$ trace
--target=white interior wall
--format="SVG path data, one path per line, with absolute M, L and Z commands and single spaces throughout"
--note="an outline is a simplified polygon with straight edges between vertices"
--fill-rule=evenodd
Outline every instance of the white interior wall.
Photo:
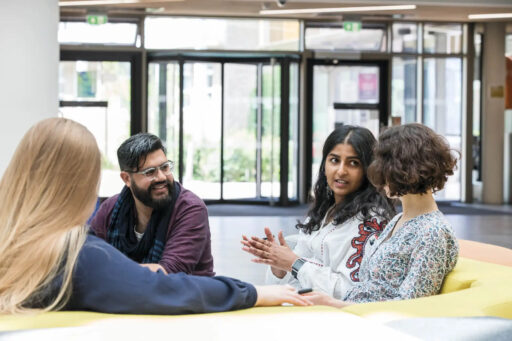
M 28 128 L 41 119 L 57 115 L 58 105 L 58 76 L 59 48 L 57 37 L 59 15 L 58 0 L 0 0 L 0 112 L 2 124 L 0 124 L 0 175 L 4 172 L 18 143 Z

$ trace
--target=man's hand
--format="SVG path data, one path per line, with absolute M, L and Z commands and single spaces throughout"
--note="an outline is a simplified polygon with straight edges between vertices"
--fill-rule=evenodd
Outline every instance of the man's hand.
M 281 230 L 278 235 L 279 245 L 274 239 L 269 229 L 266 227 L 265 232 L 267 236 L 267 240 L 252 236 L 250 239 L 244 236 L 241 242 L 244 245 L 242 249 L 247 252 L 252 254 L 258 258 L 251 260 L 256 263 L 271 265 L 273 269 L 272 270 L 277 277 L 282 278 L 287 272 L 291 271 L 292 265 L 299 257 L 288 247 Z
M 140 264 L 140 266 L 145 267 L 154 272 L 156 272 L 159 270 L 163 271 L 163 273 L 167 274 L 167 272 L 160 264 L 154 263 L 147 263 L 145 264 Z

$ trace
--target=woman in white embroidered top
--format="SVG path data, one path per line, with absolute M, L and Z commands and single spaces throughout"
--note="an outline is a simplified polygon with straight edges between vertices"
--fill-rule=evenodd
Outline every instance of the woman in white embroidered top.
M 432 194 L 443 188 L 449 175 L 453 175 L 456 159 L 452 154 L 449 146 L 445 139 L 426 126 L 419 124 L 408 124 L 387 129 L 380 137 L 374 161 L 369 168 L 369 178 L 376 187 L 385 190 L 388 197 L 398 197 L 402 204 L 403 212 L 395 216 L 389 223 L 373 246 L 367 249 L 360 270 L 360 282 L 344 293 L 341 301 L 318 292 L 309 293 L 309 297 L 314 303 L 343 307 L 352 303 L 393 300 L 410 299 L 437 294 L 441 289 L 444 278 L 456 265 L 458 254 L 458 244 L 450 224 L 439 210 Z
M 243 236 L 243 250 L 257 256 L 252 262 L 270 265 L 267 275 L 267 283 L 282 284 L 290 284 L 297 288 L 313 288 L 336 298 L 342 298 L 344 293 L 359 281 L 358 270 L 367 244 L 374 243 L 376 237 L 383 229 L 388 220 L 394 215 L 394 209 L 389 200 L 378 192 L 366 177 L 367 168 L 372 160 L 374 147 L 376 140 L 367 128 L 345 125 L 334 130 L 325 141 L 323 148 L 322 159 L 314 189 L 314 200 L 305 221 L 296 225 L 299 230 L 299 235 L 295 249 L 288 248 L 281 231 L 275 241 L 271 229 L 265 228 L 266 240 L 255 237 L 248 238 Z

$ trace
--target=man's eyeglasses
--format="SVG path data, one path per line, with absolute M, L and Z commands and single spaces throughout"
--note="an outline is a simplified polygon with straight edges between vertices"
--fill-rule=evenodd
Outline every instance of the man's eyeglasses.
M 168 160 L 168 161 L 157 167 L 152 167 L 136 172 L 131 171 L 127 170 L 125 171 L 127 172 L 135 174 L 142 174 L 147 180 L 151 181 L 155 179 L 158 173 L 158 170 L 162 171 L 163 174 L 167 176 L 168 175 L 173 171 L 174 167 L 174 162 L 170 160 Z

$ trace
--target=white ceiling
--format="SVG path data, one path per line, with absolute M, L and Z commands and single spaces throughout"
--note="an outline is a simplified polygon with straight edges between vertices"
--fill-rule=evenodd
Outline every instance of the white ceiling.
M 484 13 L 512 13 L 512 0 L 451 0 L 447 1 L 439 0 L 420 1 L 402 0 L 360 0 L 356 1 L 336 0 L 269 0 L 265 1 L 249 0 L 80 0 L 60 0 L 62 17 L 83 15 L 88 11 L 94 10 L 106 12 L 111 15 L 138 15 L 146 13 L 166 15 L 229 16 L 256 17 L 265 17 L 259 13 L 263 9 L 299 9 L 366 6 L 375 5 L 396 5 L 413 4 L 418 6 L 415 10 L 376 11 L 372 12 L 350 13 L 361 15 L 361 20 L 393 20 L 436 21 L 469 22 L 468 15 Z M 342 19 L 343 14 L 330 14 L 274 15 L 266 17 L 299 18 L 330 21 Z M 502 19 L 502 21 L 512 22 L 512 19 Z M 284 2 L 284 6 L 279 6 L 278 2 Z

